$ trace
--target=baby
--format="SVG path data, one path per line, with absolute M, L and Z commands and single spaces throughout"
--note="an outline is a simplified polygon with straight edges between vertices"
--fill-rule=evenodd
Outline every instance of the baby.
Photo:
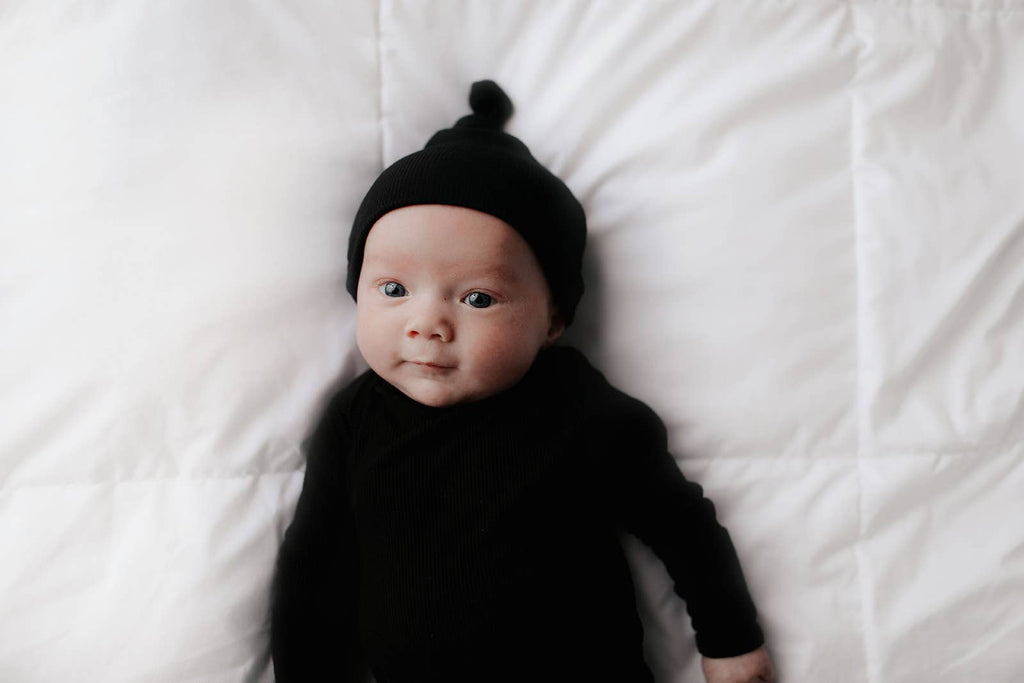
M 424 149 L 397 161 L 380 175 L 358 209 L 350 239 L 347 288 L 357 301 L 357 345 L 370 368 L 332 398 L 310 440 L 304 486 L 278 559 L 273 598 L 271 644 L 277 682 L 364 679 L 367 665 L 380 683 L 584 681 L 653 682 L 643 658 L 643 633 L 619 533 L 630 532 L 652 548 L 664 562 L 692 619 L 708 682 L 772 681 L 772 668 L 733 546 L 699 486 L 684 479 L 667 449 L 665 428 L 648 406 L 616 390 L 573 348 L 552 346 L 571 322 L 583 289 L 581 270 L 586 230 L 583 210 L 566 186 L 538 163 L 518 139 L 502 131 L 513 106 L 499 86 L 485 80 L 472 85 L 469 115 L 432 137 Z

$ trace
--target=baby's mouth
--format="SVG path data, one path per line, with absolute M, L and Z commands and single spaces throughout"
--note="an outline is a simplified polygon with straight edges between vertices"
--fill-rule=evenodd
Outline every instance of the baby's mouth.
M 412 360 L 407 362 L 409 362 L 419 367 L 431 370 L 436 370 L 438 371 L 454 369 L 455 366 L 432 361 L 424 361 Z

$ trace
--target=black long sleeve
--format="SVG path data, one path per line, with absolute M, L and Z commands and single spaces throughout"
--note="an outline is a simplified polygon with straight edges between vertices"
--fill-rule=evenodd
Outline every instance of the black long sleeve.
M 593 391 L 603 399 L 595 411 L 602 427 L 593 431 L 601 435 L 606 459 L 604 465 L 617 509 L 616 515 L 626 530 L 648 545 L 664 564 L 674 583 L 674 590 L 684 600 L 696 634 L 698 650 L 707 657 L 730 657 L 750 652 L 763 644 L 764 640 L 734 546 L 726 529 L 717 521 L 715 508 L 699 484 L 686 480 L 668 451 L 666 430 L 660 418 L 646 405 L 606 385 Z M 603 383 L 599 375 L 591 381 Z
M 278 557 L 272 597 L 271 650 L 277 683 L 307 682 L 317 680 L 356 681 L 361 667 L 356 627 L 357 561 L 353 522 L 348 499 L 347 458 L 350 446 L 344 408 L 352 392 L 344 392 L 332 400 L 308 442 L 307 463 L 303 486 L 293 520 L 285 535 Z

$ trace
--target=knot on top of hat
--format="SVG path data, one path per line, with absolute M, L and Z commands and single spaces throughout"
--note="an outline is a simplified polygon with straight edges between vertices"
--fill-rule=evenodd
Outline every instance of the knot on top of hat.
M 513 106 L 509 96 L 492 80 L 483 80 L 472 84 L 469 97 L 469 102 L 473 114 L 459 121 L 457 125 L 466 125 L 486 127 L 501 130 L 513 113 Z

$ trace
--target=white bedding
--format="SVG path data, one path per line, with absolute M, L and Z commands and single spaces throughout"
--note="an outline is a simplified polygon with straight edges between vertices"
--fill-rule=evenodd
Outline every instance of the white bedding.
M 1024 680 L 1024 41 L 1024 2 L 1017 0 L 706 0 L 650 2 L 525 0 L 161 2 L 10 1 L 0 7 L 0 681 L 270 682 L 266 622 L 271 566 L 303 481 L 301 443 L 329 391 L 362 369 L 352 335 L 353 306 L 343 288 L 347 231 L 358 200 L 380 169 L 465 113 L 468 85 L 483 77 L 502 83 L 518 108 L 509 128 L 576 192 L 588 211 L 587 294 L 570 336 L 619 386 L 652 404 L 666 420 L 682 470 L 705 485 L 738 547 L 783 682 L 1012 682 Z M 701 680 L 688 625 L 659 565 L 633 545 L 652 666 L 665 683 Z

